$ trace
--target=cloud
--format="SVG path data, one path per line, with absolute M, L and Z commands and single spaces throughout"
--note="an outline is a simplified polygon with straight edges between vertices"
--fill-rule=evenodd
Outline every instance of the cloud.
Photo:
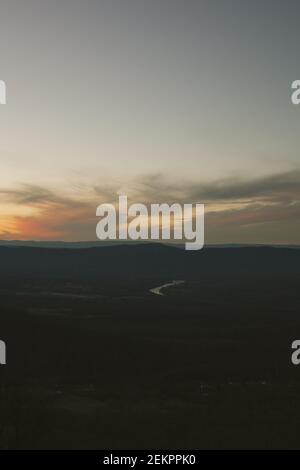
M 7 217 L 0 227 L 0 234 L 1 238 L 41 239 L 71 239 L 78 236 L 81 238 L 82 229 L 88 224 L 92 225 L 92 218 L 94 215 L 95 201 L 89 200 L 87 196 L 83 196 L 79 193 L 63 194 L 57 191 L 34 185 L 23 184 L 15 188 L 5 189 L 0 189 L 0 195 L 2 204 L 8 204 L 13 207 L 11 218 Z M 21 209 L 30 209 L 29 214 L 23 215 Z M 10 231 L 6 230 L 9 225 Z M 74 229 L 77 223 L 77 230 Z
M 71 198 L 62 195 L 57 192 L 40 186 L 27 184 L 22 184 L 16 188 L 4 189 L 0 189 L 0 194 L 2 201 L 19 205 L 24 205 L 34 207 L 40 207 L 52 205 L 66 206 L 70 205 L 71 207 L 75 201 Z M 76 204 L 80 203 L 80 201 L 76 201 Z
M 280 202 L 284 200 L 300 199 L 300 170 L 297 170 L 250 180 L 244 180 L 236 178 L 225 179 L 208 183 L 172 182 L 174 183 L 167 182 L 161 174 L 148 175 L 140 180 L 140 187 L 141 191 L 146 197 L 150 199 L 154 197 L 163 200 L 167 198 L 172 199 L 180 196 L 183 201 L 194 202 L 222 202 L 246 200 L 258 200 L 275 201 Z
M 171 202 L 191 203 L 202 202 L 206 203 L 206 242 L 229 243 L 241 241 L 251 243 L 269 243 L 282 240 L 300 244 L 299 222 L 300 218 L 300 170 L 246 180 L 236 178 L 208 182 L 179 182 L 168 179 L 162 174 L 147 175 L 126 184 L 121 192 L 127 193 L 131 202 L 155 203 Z M 83 240 L 95 240 L 96 208 L 102 202 L 117 202 L 117 195 L 120 191 L 120 187 L 106 184 L 95 184 L 90 187 L 79 185 L 61 191 L 28 184 L 23 184 L 14 188 L 0 189 L 1 203 L 12 205 L 16 208 L 30 208 L 31 212 L 25 215 L 21 212 L 10 217 L 6 216 L 6 221 L 0 228 L 0 238 Z

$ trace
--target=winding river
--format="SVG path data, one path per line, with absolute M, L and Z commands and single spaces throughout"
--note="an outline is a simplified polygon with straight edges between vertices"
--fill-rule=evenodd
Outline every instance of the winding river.
M 183 284 L 186 281 L 180 280 L 173 280 L 172 282 L 164 284 L 160 286 L 150 289 L 150 292 L 154 294 L 163 296 L 164 294 L 160 291 L 163 289 L 168 288 L 175 285 Z

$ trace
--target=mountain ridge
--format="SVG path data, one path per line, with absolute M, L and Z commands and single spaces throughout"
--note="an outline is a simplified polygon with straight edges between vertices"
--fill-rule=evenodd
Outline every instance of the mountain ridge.
M 256 247 L 228 248 L 224 249 L 214 248 L 205 249 L 198 251 L 189 251 L 166 245 L 149 243 L 132 245 L 127 244 L 103 247 L 92 247 L 83 249 L 34 247 L 12 246 L 0 246 L 0 278 L 16 277 L 25 279 L 44 278 L 77 279 L 142 279 L 151 278 L 174 279 L 198 279 L 206 276 L 213 277 L 222 277 L 249 276 L 254 277 L 269 276 L 296 276 L 300 274 L 300 251 L 292 248 Z

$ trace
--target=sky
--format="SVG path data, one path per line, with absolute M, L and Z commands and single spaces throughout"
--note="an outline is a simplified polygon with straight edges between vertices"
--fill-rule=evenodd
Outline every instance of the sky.
M 96 207 L 103 202 L 114 202 L 121 191 L 135 202 L 176 202 L 205 203 L 205 243 L 265 243 L 300 244 L 300 175 L 299 138 L 300 107 L 291 104 L 291 83 L 300 78 L 299 60 L 300 34 L 298 21 L 300 9 L 299 0 L 0 0 L 0 78 L 7 84 L 7 105 L 0 105 L 0 239 L 53 240 L 96 240 Z

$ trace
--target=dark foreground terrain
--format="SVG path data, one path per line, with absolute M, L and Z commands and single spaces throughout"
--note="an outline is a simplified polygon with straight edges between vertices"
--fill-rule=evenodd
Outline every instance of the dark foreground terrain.
M 206 249 L 198 253 L 188 253 L 176 248 L 145 245 L 76 250 L 0 247 L 0 338 L 7 343 L 7 366 L 0 366 L 0 449 L 25 448 L 171 449 L 260 448 L 300 448 L 300 368 L 291 364 L 291 342 L 300 338 L 299 286 L 300 272 L 300 250 L 272 248 Z M 166 289 L 163 296 L 152 294 L 149 289 L 174 280 L 185 280 L 183 284 Z

